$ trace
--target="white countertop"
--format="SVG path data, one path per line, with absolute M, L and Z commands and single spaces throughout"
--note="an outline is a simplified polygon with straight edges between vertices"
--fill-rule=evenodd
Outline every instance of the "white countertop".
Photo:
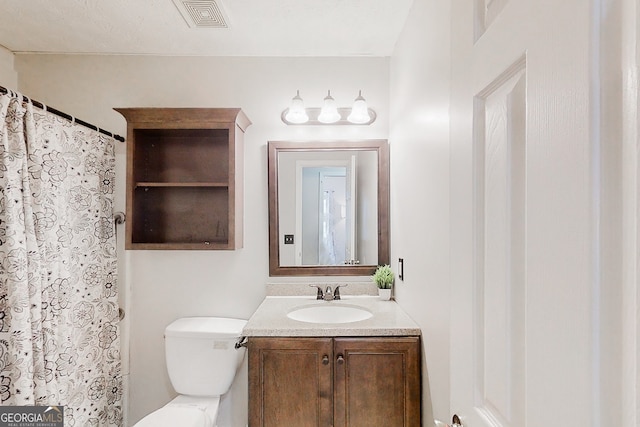
M 382 301 L 376 296 L 344 296 L 341 300 L 328 302 L 309 296 L 292 297 L 286 296 L 268 296 L 261 304 L 243 329 L 243 335 L 250 337 L 271 337 L 275 336 L 290 337 L 294 336 L 323 337 L 352 336 L 419 336 L 421 332 L 418 326 L 399 306 L 395 301 Z M 346 323 L 311 323 L 294 320 L 287 317 L 288 313 L 301 306 L 307 306 L 311 304 L 325 305 L 330 304 L 343 304 L 361 307 L 371 312 L 373 316 L 369 319 Z

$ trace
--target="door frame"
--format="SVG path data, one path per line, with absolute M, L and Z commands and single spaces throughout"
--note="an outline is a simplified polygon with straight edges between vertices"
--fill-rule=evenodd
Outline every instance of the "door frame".
M 621 11 L 622 21 L 621 48 L 622 76 L 622 171 L 622 225 L 623 229 L 622 286 L 622 408 L 622 426 L 627 427 L 634 427 L 640 424 L 639 412 L 640 408 L 640 334 L 640 145 L 640 42 L 640 0 L 622 0 Z

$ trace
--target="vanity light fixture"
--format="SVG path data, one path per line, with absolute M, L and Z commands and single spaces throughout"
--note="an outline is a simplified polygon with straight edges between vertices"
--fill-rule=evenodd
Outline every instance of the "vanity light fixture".
M 292 100 L 291 106 L 283 111 L 281 115 L 281 120 L 288 125 L 369 125 L 375 121 L 377 117 L 375 111 L 368 107 L 360 90 L 357 98 L 355 100 L 352 108 L 338 108 L 334 99 L 329 91 L 324 100 L 322 108 L 305 108 L 303 101 L 298 90 L 296 95 Z

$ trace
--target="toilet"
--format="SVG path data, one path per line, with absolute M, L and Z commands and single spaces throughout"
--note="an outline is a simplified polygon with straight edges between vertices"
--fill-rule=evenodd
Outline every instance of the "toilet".
M 165 349 L 167 369 L 172 386 L 179 395 L 164 406 L 148 415 L 138 422 L 134 427 L 215 427 L 220 399 L 231 387 L 237 370 L 244 358 L 245 347 L 235 348 L 247 320 L 213 317 L 191 317 L 178 319 L 165 328 Z

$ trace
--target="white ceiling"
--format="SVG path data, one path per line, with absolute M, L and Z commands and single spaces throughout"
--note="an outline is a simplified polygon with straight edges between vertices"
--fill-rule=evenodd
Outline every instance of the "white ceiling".
M 16 53 L 33 52 L 46 53 L 182 55 L 211 56 L 390 56 L 414 0 L 214 0 L 228 15 L 229 28 L 191 28 L 171 0 L 0 0 L 0 45 Z

